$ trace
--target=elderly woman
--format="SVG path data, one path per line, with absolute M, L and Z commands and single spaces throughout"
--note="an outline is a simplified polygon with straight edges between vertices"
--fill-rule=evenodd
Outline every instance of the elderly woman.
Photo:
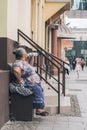
M 17 60 L 13 63 L 12 68 L 12 73 L 15 75 L 17 82 L 21 83 L 26 87 L 32 90 L 34 95 L 33 100 L 33 108 L 36 109 L 36 113 L 37 115 L 46 116 L 48 115 L 48 111 L 47 113 L 44 109 L 44 99 L 43 90 L 41 86 L 41 82 L 39 77 L 32 66 L 26 61 L 27 57 L 27 54 L 24 48 L 20 48 L 16 49 L 13 53 L 15 55 L 16 59 Z

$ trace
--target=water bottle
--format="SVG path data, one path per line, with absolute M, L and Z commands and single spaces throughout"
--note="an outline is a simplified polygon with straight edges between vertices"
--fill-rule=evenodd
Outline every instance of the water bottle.
M 38 56 L 38 53 L 36 52 L 32 52 L 28 53 L 28 56 Z

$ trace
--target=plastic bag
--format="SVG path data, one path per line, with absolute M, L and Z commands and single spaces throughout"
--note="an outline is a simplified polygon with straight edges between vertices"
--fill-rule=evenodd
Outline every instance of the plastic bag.
M 23 84 L 21 83 L 10 83 L 9 86 L 10 92 L 13 93 L 19 93 L 20 95 L 27 96 L 33 94 L 33 93 L 29 88 L 25 88 Z

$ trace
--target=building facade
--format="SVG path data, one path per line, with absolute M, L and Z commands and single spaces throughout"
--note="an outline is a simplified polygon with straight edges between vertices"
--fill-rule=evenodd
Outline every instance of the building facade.
M 47 50 L 48 38 L 49 37 L 45 35 L 48 35 L 48 27 L 57 20 L 58 20 L 58 18 L 65 10 L 70 9 L 70 0 L 61 0 L 63 1 L 57 0 L 22 0 L 0 0 L 0 18 L 1 16 L 0 25 L 0 37 L 4 37 L 9 38 L 13 40 L 17 40 L 17 30 L 18 28 L 24 32 L 26 34 L 33 40 L 38 44 L 43 47 L 43 48 Z M 23 42 L 22 44 L 24 44 Z
M 19 29 L 22 31 L 45 50 L 50 52 L 57 56 L 60 55 L 60 51 L 61 47 L 60 40 L 58 40 L 58 32 L 57 34 L 58 26 L 55 25 L 56 21 L 60 18 L 60 16 L 65 10 L 69 10 L 70 8 L 70 0 L 0 0 L 0 60 L 1 58 L 0 65 L 0 69 L 7 69 L 5 65 L 4 67 L 4 64 L 7 64 L 13 61 L 14 57 L 12 57 L 12 52 L 14 48 L 10 45 L 14 45 L 15 41 L 17 41 L 17 30 Z M 9 117 L 9 107 L 7 103 L 9 99 L 8 96 L 6 96 L 4 103 L 3 101 L 3 107 L 0 105 L 0 126 L 1 128 L 5 122 L 8 121 Z M 20 45 L 24 45 L 30 48 L 30 45 L 25 42 L 21 39 Z M 1 104 L 2 104 L 4 94 L 2 97 L 2 100 L 0 100 L 0 104 Z M 8 95 L 8 89 L 5 94 Z M 3 110 L 3 114 L 2 111 L 2 109 Z M 2 57 L 3 54 L 3 59 Z

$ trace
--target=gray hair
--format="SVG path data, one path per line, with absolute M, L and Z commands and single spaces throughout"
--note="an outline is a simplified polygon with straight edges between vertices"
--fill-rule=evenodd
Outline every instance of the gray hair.
M 26 50 L 24 48 L 20 47 L 21 48 L 17 48 L 17 49 L 13 51 L 14 56 L 15 54 L 16 59 L 20 59 L 23 55 L 23 54 L 27 54 Z

